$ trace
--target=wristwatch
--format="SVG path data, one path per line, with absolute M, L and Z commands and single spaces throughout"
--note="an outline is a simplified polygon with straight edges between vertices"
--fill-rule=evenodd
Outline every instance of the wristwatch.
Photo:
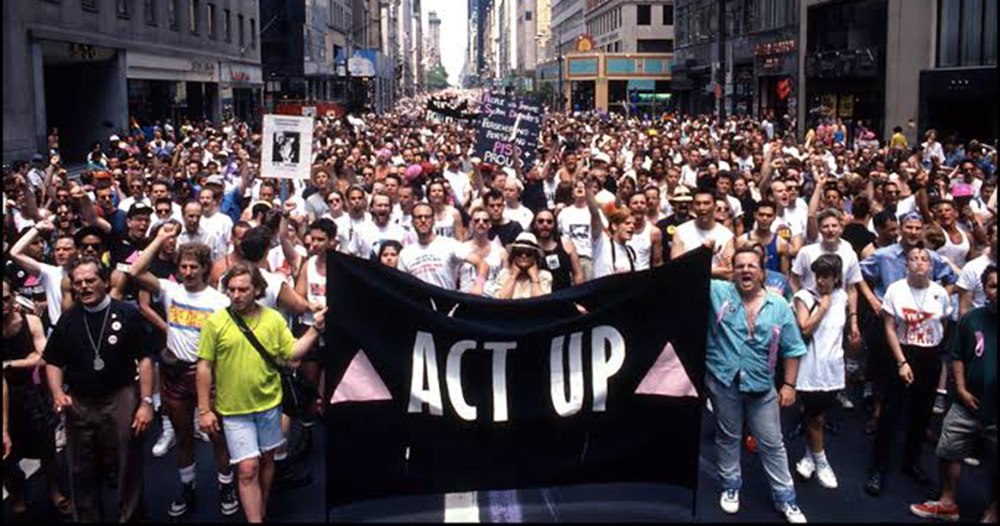
M 142 404 L 146 404 L 151 406 L 155 405 L 152 397 L 147 396 L 147 397 L 142 398 L 141 402 Z

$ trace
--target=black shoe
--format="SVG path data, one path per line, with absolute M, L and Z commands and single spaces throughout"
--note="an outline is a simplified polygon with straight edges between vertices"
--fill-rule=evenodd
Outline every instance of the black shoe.
M 917 484 L 923 486 L 931 485 L 931 480 L 919 465 L 914 465 L 912 466 L 903 468 L 902 473 L 912 479 Z
M 870 473 L 865 488 L 865 492 L 872 497 L 878 497 L 882 493 L 885 481 L 882 473 L 878 471 Z
M 312 484 L 312 475 L 307 471 L 304 476 L 297 474 L 293 466 L 290 462 L 277 462 L 273 485 L 274 490 L 289 490 L 296 489 L 308 486 Z
M 232 481 L 232 483 L 220 485 L 220 504 L 222 516 L 230 517 L 236 514 L 240 508 L 240 503 L 237 492 L 236 483 Z
M 179 496 L 171 504 L 168 510 L 168 516 L 172 518 L 178 518 L 183 516 L 189 512 L 194 507 L 196 499 L 196 492 L 193 484 L 182 484 Z

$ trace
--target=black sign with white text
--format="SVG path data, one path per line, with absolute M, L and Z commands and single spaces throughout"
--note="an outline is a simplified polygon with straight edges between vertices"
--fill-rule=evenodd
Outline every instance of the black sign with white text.
M 326 398 L 328 506 L 335 507 L 364 500 L 412 494 L 431 494 L 618 482 L 668 484 L 696 490 L 707 328 L 711 253 L 704 249 L 656 270 L 610 277 L 536 300 L 503 302 L 441 290 L 373 262 L 333 253 L 328 257 L 327 387 Z
M 496 94 L 486 93 L 483 98 L 480 108 L 480 119 L 475 152 L 483 163 L 506 168 L 515 168 L 515 159 L 520 156 L 524 172 L 530 171 L 537 154 L 542 116 L 541 106 Z

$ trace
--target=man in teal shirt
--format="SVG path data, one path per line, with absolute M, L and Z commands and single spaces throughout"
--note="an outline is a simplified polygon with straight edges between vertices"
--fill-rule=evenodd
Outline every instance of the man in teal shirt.
M 764 288 L 765 269 L 762 256 L 750 246 L 735 252 L 733 282 L 713 281 L 711 287 L 711 315 L 707 349 L 707 368 L 706 382 L 716 419 L 716 446 L 718 467 L 723 489 L 720 505 L 727 514 L 739 513 L 739 494 L 742 484 L 740 458 L 744 422 L 748 423 L 752 434 L 758 441 L 762 461 L 771 485 L 776 507 L 790 523 L 805 523 L 806 519 L 799 508 L 780 425 L 780 407 L 791 407 L 795 402 L 799 358 L 807 352 L 794 315 L 788 302 Z M 774 374 L 779 359 L 785 360 L 784 382 L 779 392 L 775 390 Z
M 997 493 L 996 463 L 997 443 L 996 399 L 997 395 L 997 266 L 991 266 L 983 273 L 982 280 L 989 306 L 969 312 L 962 320 L 952 348 L 953 368 L 956 385 L 957 403 L 953 404 L 943 424 L 937 454 L 940 459 L 941 496 L 939 500 L 911 506 L 911 512 L 919 517 L 953 521 L 959 521 L 960 514 L 956 499 L 962 464 L 965 458 L 972 457 L 974 444 L 980 440 L 990 448 L 989 456 L 992 460 L 993 492 L 994 498 Z M 994 500 L 983 518 L 983 523 L 996 523 L 996 501 Z

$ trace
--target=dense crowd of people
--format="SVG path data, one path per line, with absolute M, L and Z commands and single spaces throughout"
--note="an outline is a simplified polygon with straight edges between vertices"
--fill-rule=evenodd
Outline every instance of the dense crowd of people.
M 842 484 L 824 445 L 830 409 L 865 404 L 873 437 L 868 481 L 852 481 L 878 497 L 898 462 L 892 446 L 905 419 L 902 473 L 921 484 L 930 482 L 920 455 L 933 414 L 945 415 L 939 442 L 941 498 L 910 508 L 919 517 L 958 520 L 957 485 L 963 463 L 989 463 L 996 495 L 996 149 L 978 142 L 940 141 L 933 130 L 911 148 L 900 127 L 884 145 L 869 131 L 848 136 L 840 123 L 822 122 L 799 141 L 793 131 L 765 120 L 665 115 L 651 122 L 610 114 L 546 114 L 533 164 L 499 168 L 476 158 L 476 124 L 431 113 L 419 97 L 384 115 L 316 118 L 311 180 L 275 180 L 260 172 L 261 130 L 237 121 L 137 127 L 94 146 L 81 173 L 68 173 L 52 140 L 49 154 L 14 164 L 4 178 L 4 480 L 15 515 L 26 511 L 20 459 L 40 458 L 53 506 L 76 521 L 137 520 L 146 516 L 141 480 L 144 455 L 176 455 L 178 494 L 165 513 L 175 519 L 187 514 L 199 496 L 194 449 L 203 440 L 214 449 L 221 514 L 262 522 L 272 490 L 295 484 L 287 438 L 297 425 L 306 443 L 322 409 L 320 401 L 298 414 L 283 414 L 279 368 L 289 365 L 321 387 L 326 305 L 326 258 L 329 250 L 374 260 L 442 288 L 504 300 L 535 298 L 610 275 L 651 269 L 705 246 L 713 252 L 706 386 L 714 421 L 721 508 L 732 515 L 740 511 L 741 450 L 759 452 L 779 512 L 793 524 L 807 520 L 797 501 L 793 474 L 832 490 Z M 790 461 L 779 417 L 783 409 L 799 413 L 808 448 Z M 118 481 L 118 510 L 112 517 L 99 514 L 100 487 L 108 478 Z M 158 418 L 162 431 L 150 453 L 141 449 L 140 439 Z M 68 498 L 59 485 L 61 442 L 72 488 Z M 996 523 L 995 501 L 982 520 Z M 476 92 L 451 94 L 474 102 Z

